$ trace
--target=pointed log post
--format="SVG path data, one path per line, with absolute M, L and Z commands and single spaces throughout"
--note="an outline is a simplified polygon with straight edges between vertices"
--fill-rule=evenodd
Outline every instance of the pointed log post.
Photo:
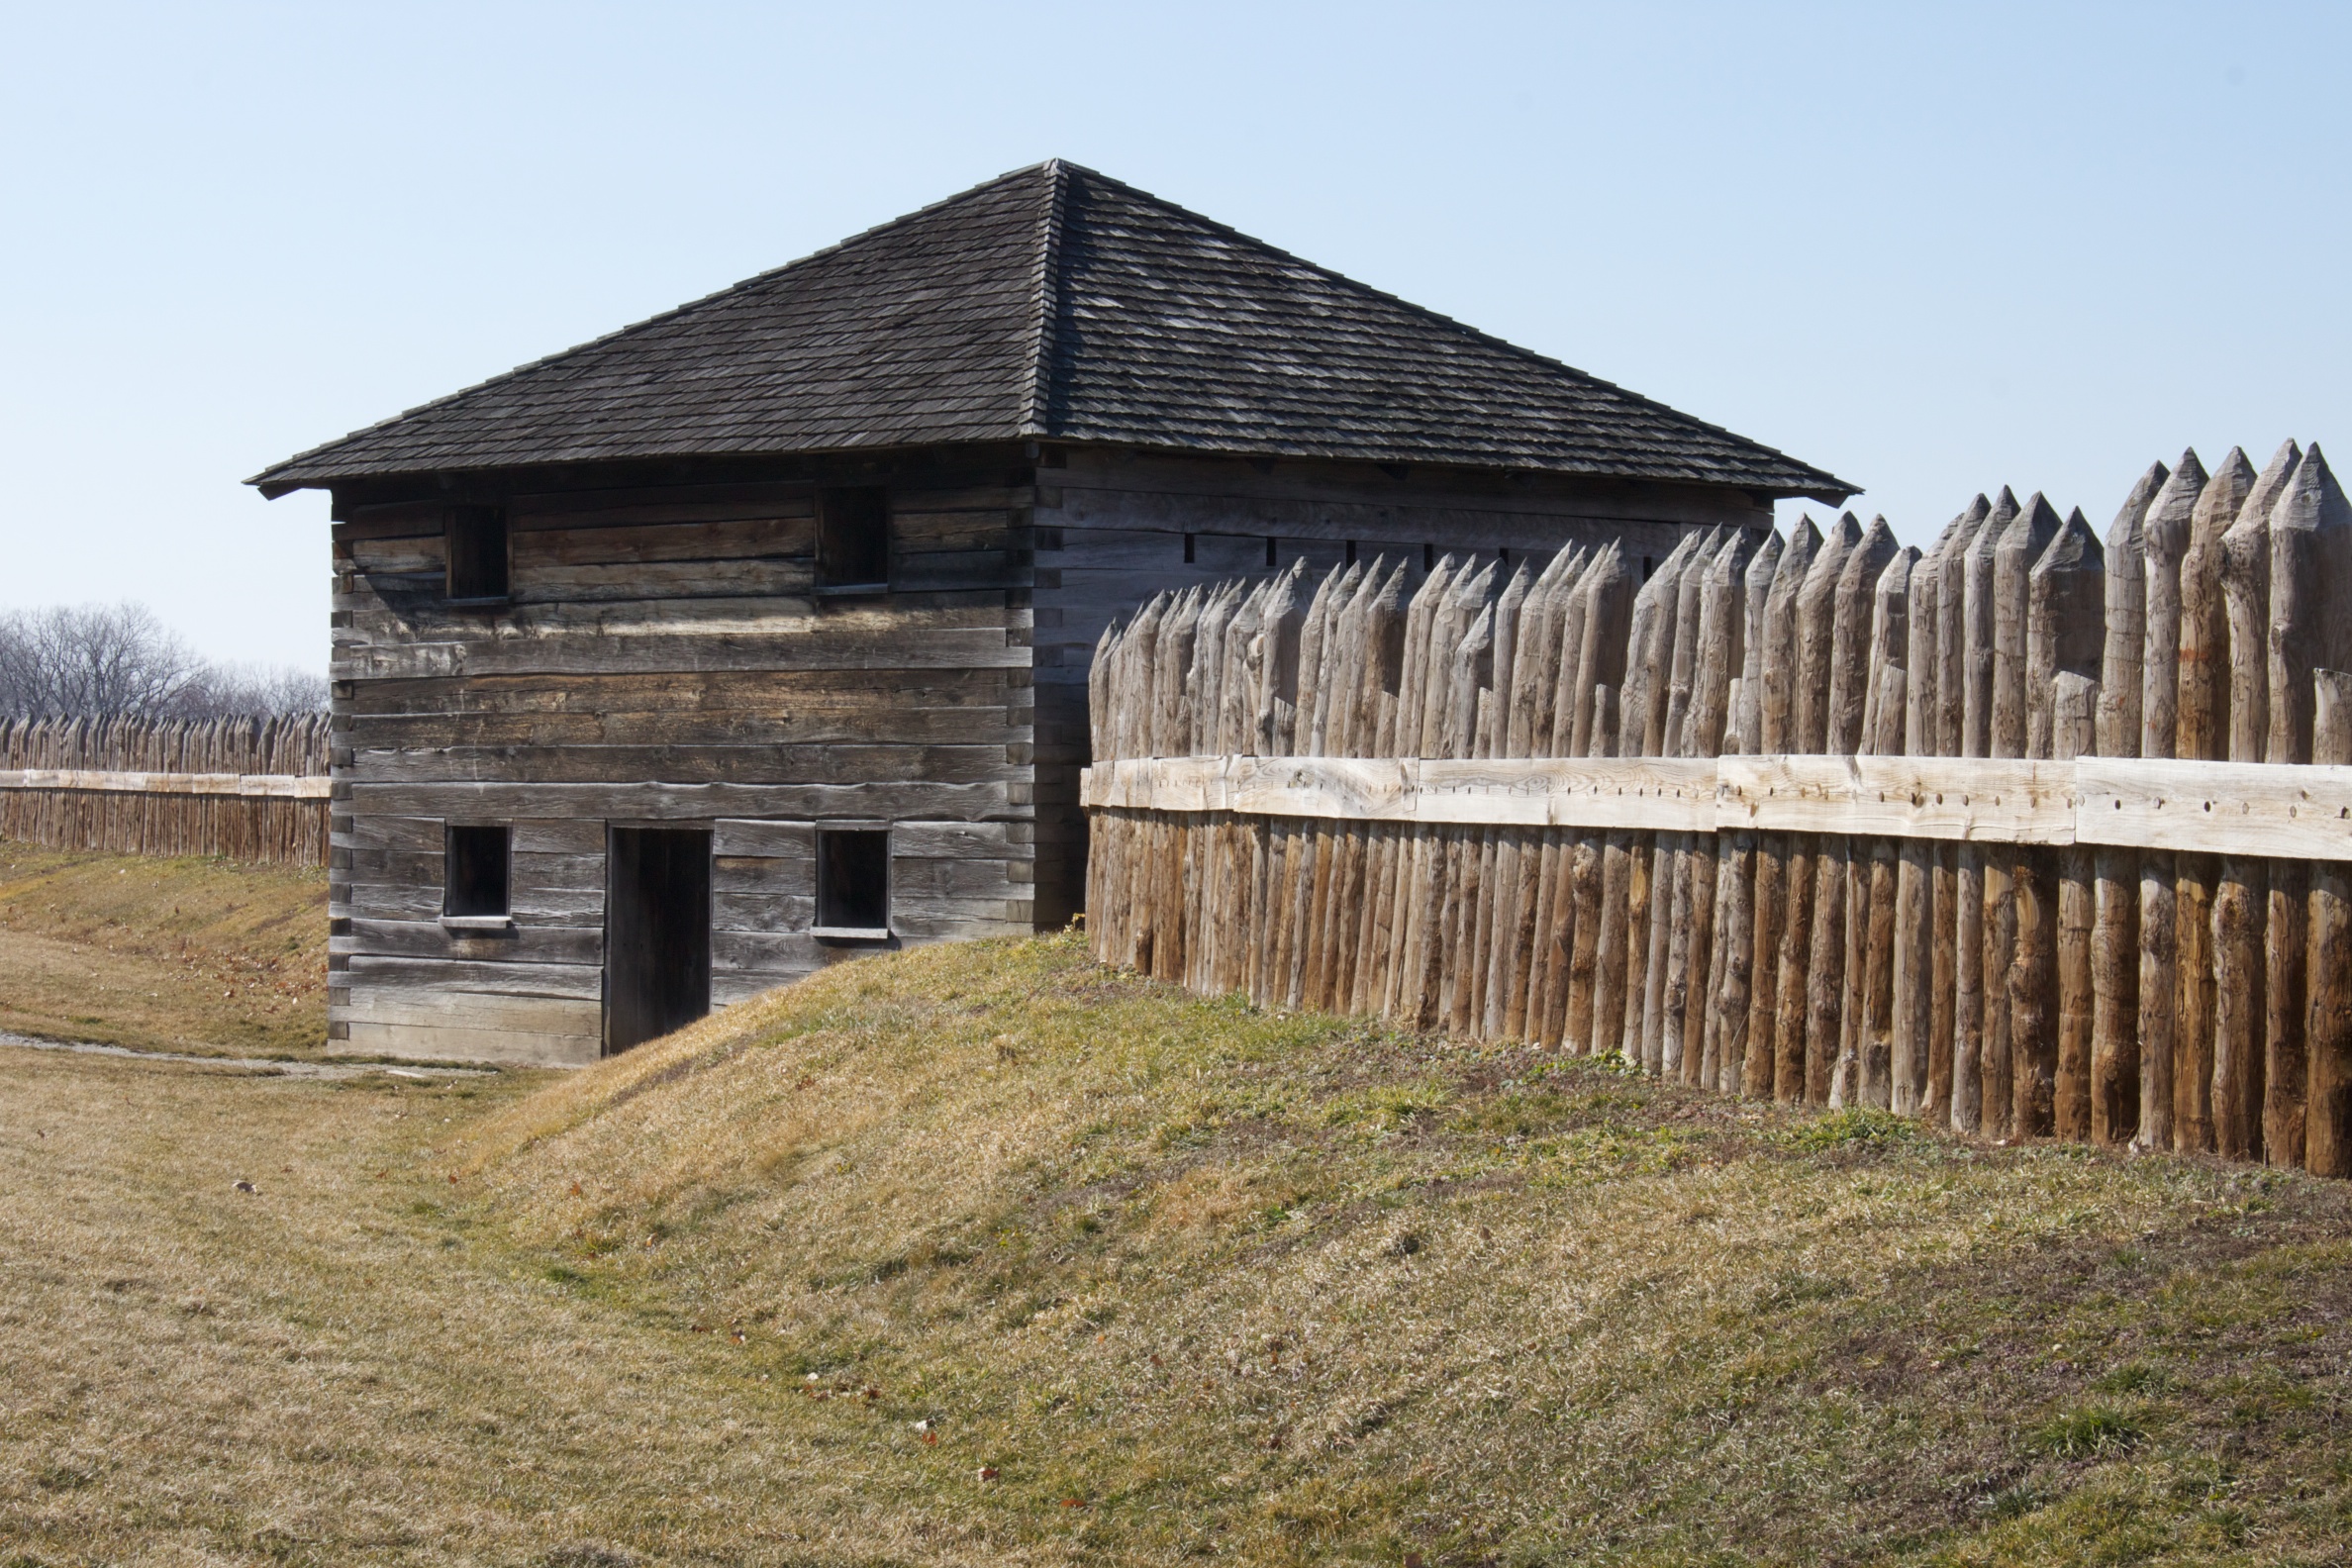
M 1948 842 L 1935 845 L 1930 873 L 1933 910 L 1934 948 L 1931 969 L 1933 992 L 1926 1112 L 1940 1126 L 1959 1127 L 1957 1105 L 1958 992 L 1961 944 L 1959 902 L 1960 845 Z M 1980 493 L 1955 522 L 1940 550 L 1935 585 L 1935 699 L 1932 754 L 1954 756 L 1963 753 L 1966 672 L 1964 596 L 1969 552 L 1993 510 L 1990 499 Z M 1967 1066 L 1973 1079 L 1975 1069 L 1973 1054 Z
M 2020 920 L 2039 921 L 2025 935 L 2038 944 L 2029 956 L 2038 972 L 2054 952 L 2053 906 L 2047 868 L 2031 846 L 2012 846 L 1987 853 L 1984 865 L 1983 989 L 1985 998 L 1982 1064 L 1984 1132 L 1995 1139 L 2030 1137 L 2035 1128 L 2015 1126 L 2014 1111 L 2019 1099 L 2012 1001 L 2018 989 L 2015 967 Z M 1994 651 L 1987 736 L 1990 756 L 2024 758 L 2030 735 L 2030 698 L 2026 654 L 2031 567 L 2057 533 L 2061 520 L 2037 491 L 1994 540 L 1992 609 Z M 2045 1010 L 2028 1025 L 2045 1038 L 2050 1021 Z
M 1795 690 L 1802 677 L 1799 638 L 1798 600 L 1809 579 L 1813 560 L 1824 544 L 1823 537 L 1810 517 L 1802 517 L 1783 550 L 1766 602 L 1759 661 L 1759 752 L 1776 753 L 1801 750 L 1796 741 Z
M 1780 1061 L 1796 1063 L 1794 1100 L 1826 1105 L 1835 1055 L 1838 1009 L 1842 1000 L 1844 896 L 1849 865 L 1843 838 L 1831 835 L 1806 835 L 1792 855 L 1792 877 L 1800 857 L 1806 863 L 1807 885 L 1790 889 L 1791 920 L 1785 928 L 1780 966 Z M 1840 586 L 1846 562 L 1863 541 L 1862 528 L 1849 512 L 1827 533 L 1797 595 L 1794 642 L 1798 659 L 1791 750 L 1817 754 L 1828 749 L 1829 707 Z M 1805 920 L 1796 918 L 1802 893 Z
M 2197 499 L 2208 477 L 2194 450 L 2188 450 L 2149 506 L 2142 527 L 2145 590 L 2141 757 L 2169 758 L 2175 755 L 2179 699 L 2180 564 L 2186 551 Z M 2142 1097 L 2133 1147 L 2167 1151 L 2175 1145 L 2175 1055 L 2179 1001 L 2174 857 L 2160 850 L 2141 855 L 2139 914 L 2138 1035 Z
M 1699 624 L 1690 708 L 1684 723 L 1682 755 L 1706 758 L 1722 754 L 1735 674 L 1741 666 L 1740 625 L 1745 603 L 1745 576 L 1759 538 L 1746 530 L 1733 530 L 1712 559 L 1701 587 Z M 1680 1009 L 1670 1009 L 1669 1026 L 1681 1028 L 1684 1081 L 1715 1088 L 1721 1066 L 1706 1053 L 1712 986 L 1719 972 L 1715 942 L 1722 857 L 1715 833 L 1691 834 L 1691 901 Z
M 1393 751 L 1396 756 L 1416 758 L 1423 755 L 1421 724 L 1437 618 L 1451 594 L 1451 580 L 1458 565 L 1449 553 L 1437 560 L 1409 603 Z M 1396 932 L 1393 955 L 1386 958 L 1380 1013 L 1404 1026 L 1421 1005 L 1413 988 L 1421 983 L 1421 888 L 1428 835 L 1417 833 L 1399 835 L 1391 929 Z
M 1997 625 L 1996 557 L 1998 546 L 2020 511 L 2011 491 L 2005 485 L 1971 545 L 1964 567 L 1964 667 L 1962 755 L 1992 756 L 1992 727 L 1998 636 Z
M 1368 637 L 1373 604 L 1382 586 L 1383 562 L 1373 560 L 1337 621 L 1337 639 L 1329 664 L 1334 686 L 1327 743 L 1332 755 L 1362 755 L 1373 709 L 1367 686 Z M 1335 833 L 1335 855 L 1329 911 L 1323 939 L 1326 954 L 1317 974 L 1318 1007 L 1343 1013 L 1349 1006 L 1357 957 L 1356 940 L 1364 899 L 1369 833 L 1367 824 L 1342 823 Z
M 1604 711 L 1622 682 L 1630 610 L 1639 586 L 1636 569 L 1614 541 L 1597 553 L 1577 583 L 1563 635 L 1563 696 L 1551 735 L 1555 755 L 1613 755 L 1618 722 L 1613 707 Z M 1571 946 L 1563 975 L 1554 975 L 1530 1005 L 1542 1020 L 1543 1037 L 1581 1054 L 1593 1049 L 1592 1031 L 1604 907 L 1604 840 L 1599 834 L 1577 834 L 1562 857 L 1550 908 L 1555 929 L 1564 927 Z M 1566 635 L 1572 629 L 1577 638 L 1572 660 Z
M 2272 981 L 2275 976 L 2288 1017 L 2300 1012 L 2301 964 L 2264 952 L 2272 865 L 2255 857 L 2227 854 L 2221 858 L 2213 908 L 2214 996 L 2212 1099 L 2216 1147 L 2229 1158 L 2262 1158 Z M 2303 454 L 2290 440 L 2256 480 L 2218 543 L 2218 575 L 2225 633 L 2213 681 L 2226 695 L 2227 733 L 2221 739 L 2232 762 L 2261 762 L 2267 753 L 2271 552 L 2268 516 Z M 2282 880 L 2299 881 L 2282 861 Z M 2299 1050 L 2300 1039 L 2282 1041 Z
M 1540 1018 L 1531 1011 L 1531 999 L 1565 961 L 1554 957 L 1555 938 L 1546 894 L 1553 888 L 1573 833 L 1543 832 L 1522 835 L 1507 901 L 1508 917 L 1498 948 L 1504 960 L 1498 982 L 1502 1000 L 1497 1029 L 1508 1036 L 1548 1044 Z M 1548 754 L 1549 724 L 1540 742 L 1534 735 L 1539 713 L 1549 706 L 1539 686 L 1556 678 L 1562 623 L 1584 552 L 1571 546 L 1558 551 L 1534 581 L 1524 603 L 1512 663 L 1511 696 L 1503 755 L 1519 757 Z
M 1763 834 L 1756 857 L 1755 947 L 1748 1029 L 1749 1059 L 1757 1068 L 1742 1086 L 1752 1099 L 1773 1099 L 1780 1093 L 1776 1081 L 1780 1000 L 1781 950 L 1785 941 L 1794 840 L 1787 833 Z M 1810 519 L 1801 519 L 1782 550 L 1764 603 L 1757 655 L 1756 749 L 1767 754 L 1789 750 L 1795 664 L 1795 603 L 1822 538 Z
M 2273 764 L 2314 761 L 2313 670 L 2352 641 L 2342 630 L 2345 582 L 2331 567 L 2352 564 L 2352 515 L 2316 447 L 2294 462 L 2264 520 L 2269 544 L 2265 758 Z M 2317 949 L 2317 931 L 2308 924 L 2326 882 L 2308 862 L 2280 860 L 2271 863 L 2264 948 L 2266 955 L 2263 1137 L 2265 1160 L 2283 1166 L 2307 1164 L 2306 1096 L 2313 1078 L 2307 1031 L 2319 1003 L 2320 975 L 2307 967 Z M 2246 511 L 2259 504 L 2259 486 Z
M 1663 728 L 1662 661 L 1670 658 L 1681 566 L 1700 543 L 1698 536 L 1686 536 L 1636 594 L 1628 626 L 1625 676 L 1618 693 L 1618 755 L 1648 755 Z M 1652 866 L 1658 834 L 1632 833 L 1622 840 L 1626 856 L 1622 903 L 1605 898 L 1603 943 L 1609 956 L 1614 936 L 1622 958 L 1603 965 L 1604 985 L 1619 974 L 1620 994 L 1606 998 L 1599 1012 L 1618 1021 L 1619 1034 L 1606 1044 L 1631 1065 L 1642 1065 L 1642 1016 L 1648 969 Z M 1619 846 L 1612 834 L 1611 854 Z
M 2181 610 L 2175 755 L 2185 759 L 2223 760 L 2227 736 L 2226 607 L 2220 587 L 2221 539 L 2237 516 L 2257 477 L 2242 451 L 2233 447 L 2207 480 L 2194 509 L 2180 575 Z M 2218 864 L 2210 854 L 2176 854 L 2176 919 L 2175 1147 L 2194 1151 L 2214 1149 L 2213 1073 L 2217 1002 L 2213 923 Z
M 1724 1094 L 1754 1096 L 1754 1080 L 1768 1067 L 1769 1055 L 1752 1049 L 1752 1015 L 1763 946 L 1757 928 L 1757 892 L 1766 853 L 1765 834 L 1736 833 L 1724 864 L 1717 936 L 1718 978 L 1712 1002 L 1711 1029 L 1716 1037 L 1717 1089 Z M 1742 584 L 1738 694 L 1723 750 L 1747 753 L 1756 751 L 1760 740 L 1764 630 L 1772 587 L 1785 546 L 1774 533 L 1763 539 L 1748 562 Z
M 2138 852 L 2104 845 L 2095 852 L 2094 924 L 2092 950 L 2094 1004 L 2091 1084 L 2092 1141 L 2108 1147 L 2129 1142 L 2137 1128 L 2139 1108 L 2138 968 Z M 2144 519 L 2171 472 L 2159 461 L 2142 474 L 2113 520 L 2106 541 L 2105 635 L 2097 747 L 2103 756 L 2137 756 L 2141 740 L 2141 665 L 2146 608 Z
M 1356 754 L 1380 757 L 1393 755 L 1394 718 L 1406 625 L 1406 570 L 1382 556 L 1372 562 L 1373 587 L 1366 599 L 1359 656 Z M 1383 922 L 1388 905 L 1389 852 L 1394 835 L 1386 825 L 1368 825 L 1359 842 L 1360 888 L 1351 959 L 1345 976 L 1346 992 L 1339 1005 L 1352 1014 L 1375 1012 L 1375 989 L 1388 936 Z
M 1842 585 L 1848 561 L 1865 540 L 1865 531 L 1851 513 L 1845 513 L 1826 535 L 1798 593 L 1795 631 L 1799 664 L 1794 694 L 1793 750 L 1814 753 L 1836 749 L 1830 742 L 1832 701 L 1838 666 L 1836 640 Z
M 1499 829 L 1486 832 L 1481 902 L 1477 917 L 1479 973 L 1471 1024 L 1478 1038 L 1502 1037 L 1506 1018 L 1513 1012 L 1511 978 L 1519 961 L 1530 955 L 1516 939 L 1521 833 Z M 1538 575 L 1529 562 L 1519 562 L 1496 605 L 1493 686 L 1474 754 L 1484 758 L 1507 756 L 1510 704 L 1525 604 Z M 1523 995 L 1517 1012 L 1523 1022 Z
M 1895 925 L 1894 1025 L 1891 1110 L 1937 1124 L 1948 1116 L 1948 1108 L 1935 1096 L 1931 1062 L 1935 1004 L 1933 921 L 1935 845 L 1929 840 L 1907 838 L 1900 842 Z M 1933 755 L 1938 712 L 1937 600 L 1942 558 L 1963 520 L 1956 517 L 1911 569 L 1908 588 L 1905 720 L 1900 751 L 1911 756 Z
M 1936 619 L 1937 693 L 1938 697 L 1935 754 L 1953 756 L 1969 754 L 1966 750 L 1966 695 L 1968 679 L 1966 584 L 1969 576 L 1969 560 L 1978 538 L 1992 517 L 1993 505 L 1987 497 L 1979 493 L 1952 526 L 1937 576 Z
M 1833 666 L 1826 746 L 1831 752 L 1849 755 L 1871 750 L 1870 727 L 1878 650 L 1872 635 L 1881 609 L 1876 593 L 1881 580 L 1900 549 L 1883 516 L 1875 519 L 1840 573 L 1838 621 L 1833 631 Z M 1869 1023 L 1874 1011 L 1883 1017 L 1888 1009 L 1875 1003 L 1869 966 L 1875 856 L 1871 839 L 1846 836 L 1847 880 L 1842 934 L 1843 958 L 1829 1104 L 1862 1104 L 1862 1058 Z M 1876 978 L 1891 984 L 1891 967 L 1881 970 Z
M 1637 932 L 1636 943 L 1644 947 L 1638 1039 L 1639 1061 L 1650 1075 L 1679 1071 L 1679 1030 L 1673 1032 L 1675 1059 L 1669 1061 L 1665 1016 L 1665 990 L 1676 924 L 1674 918 L 1678 868 L 1687 909 L 1688 835 L 1664 833 L 1653 836 L 1645 938 Z M 1719 531 L 1711 531 L 1677 565 L 1670 597 L 1661 597 L 1658 675 L 1651 685 L 1651 725 L 1645 729 L 1643 755 L 1677 755 L 1680 723 L 1688 698 L 1688 671 L 1695 652 L 1700 589 L 1707 560 L 1720 543 Z
M 2006 978 L 1986 973 L 1986 868 L 1997 852 L 1974 842 L 1962 842 L 1956 852 L 1954 940 L 1953 1126 L 1958 1131 L 1988 1131 L 1985 1072 L 1988 992 Z M 2012 493 L 2005 485 L 1960 560 L 1963 595 L 1959 701 L 1962 710 L 1959 755 L 1989 755 L 1994 659 L 1994 549 L 2018 510 Z
M 2088 1136 L 2090 886 L 2088 858 L 2029 848 L 2015 859 L 2018 944 L 2010 969 L 2012 1132 L 2019 1138 L 2053 1133 L 2078 1138 Z M 2091 743 L 2098 673 L 2104 653 L 2105 559 L 2099 541 L 2078 508 L 2036 553 L 2028 577 L 2025 634 L 2027 755 L 2040 759 L 2053 757 L 2059 696 L 2069 703 L 2065 748 L 2069 759 Z M 2013 529 L 2048 512 L 2038 494 Z M 2079 917 L 2082 940 L 2078 947 L 2064 934 L 2070 919 Z M 2063 1074 L 2068 1096 L 2061 1124 L 2058 1085 Z M 2037 702 L 2030 695 L 2035 685 L 2048 693 Z
M 1837 876 L 1839 887 L 1816 886 L 1813 969 L 1816 986 L 1808 999 L 1809 1097 L 1813 1096 L 1813 1069 L 1817 1061 L 1826 1079 L 1824 1102 L 1835 1107 L 1858 1101 L 1860 1036 L 1866 1008 L 1868 909 L 1873 865 L 1869 840 L 1839 835 L 1823 838 L 1815 879 Z M 1897 547 L 1884 518 L 1877 519 L 1840 567 L 1831 637 L 1831 675 L 1824 719 L 1824 749 L 1833 754 L 1852 754 L 1859 748 L 1868 689 L 1875 586 Z
M 1656 845 L 1656 834 L 1628 833 L 1621 841 L 1626 856 L 1620 898 L 1605 891 L 1602 983 L 1618 983 L 1621 992 L 1605 1000 L 1601 1010 L 1617 1023 L 1618 1033 L 1605 1043 L 1596 1039 L 1596 1052 L 1611 1051 L 1637 1068 L 1641 1062 L 1640 1024 L 1648 954 L 1650 868 Z M 1653 693 L 1659 691 L 1660 658 L 1670 657 L 1673 617 L 1681 562 L 1698 545 L 1696 536 L 1686 536 L 1637 591 L 1629 618 L 1625 674 L 1617 696 L 1619 735 L 1616 752 L 1629 756 L 1646 754 Z M 1612 853 L 1620 845 L 1613 834 Z
M 2271 761 L 2352 764 L 2352 620 L 2342 609 L 2352 602 L 2352 507 L 2316 442 L 2305 452 L 2272 512 Z M 2303 1095 L 2294 1094 L 2292 1062 L 2273 1059 L 2273 1094 L 2266 1105 L 2266 1136 L 2276 1128 L 2273 1156 L 2292 1143 L 2301 1123 L 2303 1165 L 2316 1175 L 2352 1177 L 2352 869 L 2340 861 L 2308 864 L 2305 931 Z M 2307 681 L 2289 683 L 2304 668 L 2310 671 Z

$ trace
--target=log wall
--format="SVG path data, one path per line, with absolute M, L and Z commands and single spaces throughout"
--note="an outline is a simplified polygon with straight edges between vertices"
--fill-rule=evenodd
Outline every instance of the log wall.
M 1884 522 L 1694 535 L 1648 573 L 1616 541 L 1512 562 L 1492 551 L 1291 570 L 1161 594 L 1104 633 L 1093 665 L 1089 931 L 1099 957 L 1203 991 L 1606 1054 L 1726 1094 L 1887 1109 L 1996 1138 L 2052 1136 L 2352 1171 L 2352 510 L 2319 453 L 2286 445 L 2261 473 L 2235 450 L 2209 475 L 2193 452 L 2144 476 L 2102 540 L 2078 511 L 2063 519 L 2039 496 L 1979 498 L 1924 550 L 1900 547 Z
M 512 597 L 495 607 L 453 604 L 443 595 L 444 494 L 415 500 L 337 496 L 334 637 L 335 796 L 330 1032 L 352 1048 L 432 1056 L 576 1063 L 601 1053 L 607 832 L 613 826 L 672 826 L 713 832 L 711 1001 L 722 1007 L 859 951 L 813 935 L 815 832 L 825 824 L 892 831 L 891 929 L 905 941 L 1025 932 L 1033 927 L 1029 485 L 1018 461 L 862 463 L 799 479 L 632 486 L 476 481 L 509 516 Z M 891 591 L 830 597 L 815 585 L 816 479 L 891 487 Z M 452 822 L 511 827 L 511 931 L 487 933 L 441 926 L 443 827 Z

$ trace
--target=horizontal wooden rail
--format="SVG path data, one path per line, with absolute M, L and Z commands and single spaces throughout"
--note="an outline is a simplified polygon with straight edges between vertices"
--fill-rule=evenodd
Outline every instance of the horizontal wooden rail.
M 1691 758 L 1368 759 L 1321 756 L 1225 756 L 1131 759 L 1098 764 L 1083 774 L 1082 800 L 1088 808 L 1381 822 L 1679 832 L 1761 831 L 2052 845 L 2095 844 L 2312 860 L 2352 860 L 2352 766 L 2280 765 L 2094 757 L 2065 762 L 1930 756 L 1777 754 Z
M 302 800 L 331 798 L 332 779 L 313 775 L 147 772 L 76 769 L 0 769 L 0 790 L 75 791 L 116 794 L 178 795 Z

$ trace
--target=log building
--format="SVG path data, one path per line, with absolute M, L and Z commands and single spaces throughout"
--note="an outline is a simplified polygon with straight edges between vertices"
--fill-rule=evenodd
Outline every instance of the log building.
M 252 480 L 266 496 L 327 487 L 333 516 L 333 1038 L 352 1051 L 571 1064 L 624 1048 L 839 957 L 887 945 L 1058 928 L 1082 900 L 1088 660 L 1105 623 L 1166 586 L 1377 552 L 1545 551 L 1606 534 L 1656 559 L 1693 526 L 1768 525 L 1776 497 L 1843 498 L 1853 487 L 1775 451 L 1329 272 L 1102 175 L 1057 160 L 1010 174 L 734 287 L 287 459 Z

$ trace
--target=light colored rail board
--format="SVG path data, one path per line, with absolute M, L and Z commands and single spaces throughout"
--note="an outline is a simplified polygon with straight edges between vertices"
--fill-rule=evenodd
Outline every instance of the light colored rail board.
M 2055 844 L 2076 842 L 2075 764 L 2002 759 L 1863 755 L 1733 755 L 1717 759 L 1719 828 L 1860 835 Z
M 1716 813 L 1715 760 L 1650 758 L 1447 760 L 1231 756 L 1127 760 L 1090 767 L 1083 775 L 1082 798 L 1086 806 L 1183 813 L 1213 812 L 1364 821 L 1638 829 L 1652 831 L 1714 831 Z
M 0 769 L 0 789 L 33 790 L 66 790 L 99 793 L 193 795 L 247 798 L 330 799 L 332 780 L 325 776 L 106 771 L 73 769 Z
M 1735 755 L 1718 758 L 1657 758 L 1458 760 L 1219 756 L 1124 760 L 1096 765 L 1082 775 L 1082 801 L 1089 808 L 1360 821 L 1680 832 L 1742 830 L 2058 845 L 2082 843 L 2302 859 L 2352 860 L 2352 767 L 2262 765 L 2093 757 L 2070 762 L 1906 756 Z
M 2086 758 L 2078 762 L 2078 842 L 2283 858 L 2352 860 L 2352 767 Z

